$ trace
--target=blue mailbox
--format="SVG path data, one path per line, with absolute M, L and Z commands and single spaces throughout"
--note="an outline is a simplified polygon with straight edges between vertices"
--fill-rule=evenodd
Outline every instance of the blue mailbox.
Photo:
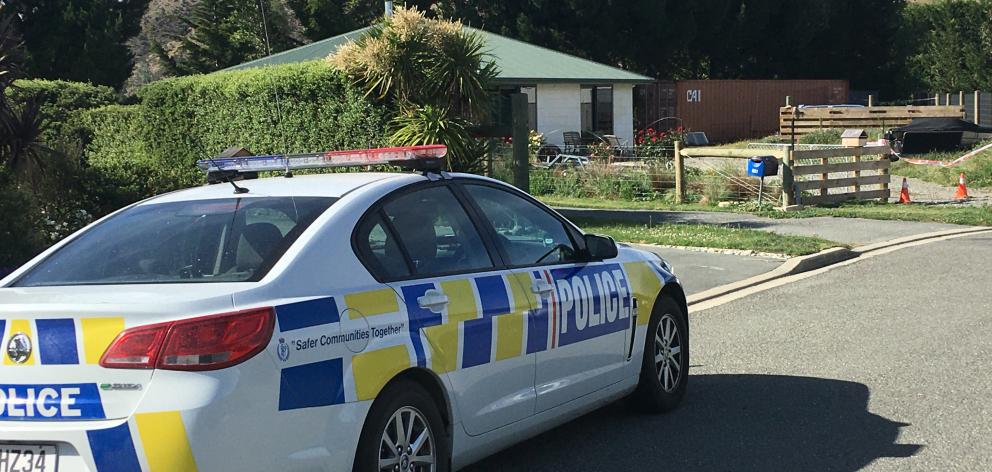
M 747 173 L 749 176 L 760 177 L 775 176 L 778 172 L 778 160 L 773 156 L 756 156 L 751 158 L 747 162 Z

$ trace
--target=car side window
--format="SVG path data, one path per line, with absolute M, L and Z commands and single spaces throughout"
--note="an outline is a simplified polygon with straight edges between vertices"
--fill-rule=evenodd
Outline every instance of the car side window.
M 515 266 L 524 266 L 545 264 L 579 262 L 578 252 L 563 223 L 548 212 L 529 201 L 513 193 L 488 186 L 471 184 L 463 186 L 481 209 L 484 216 L 492 225 L 497 234 L 497 242 L 509 258 L 509 264 Z
M 370 270 L 378 275 L 392 279 L 409 276 L 410 272 L 398 242 L 383 221 L 381 212 L 377 212 L 365 219 L 359 227 L 357 233 L 358 248 L 367 264 L 371 265 Z
M 415 275 L 428 276 L 489 269 L 495 266 L 477 230 L 464 209 L 447 186 L 436 186 L 412 192 L 401 196 L 383 206 L 383 210 L 409 259 Z

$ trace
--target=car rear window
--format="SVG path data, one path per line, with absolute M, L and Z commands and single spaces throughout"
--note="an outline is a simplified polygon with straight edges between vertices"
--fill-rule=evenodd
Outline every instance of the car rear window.
M 306 228 L 337 199 L 324 197 L 253 197 L 140 205 L 121 212 L 83 233 L 38 264 L 13 284 L 19 287 L 80 285 L 244 282 L 259 281 Z

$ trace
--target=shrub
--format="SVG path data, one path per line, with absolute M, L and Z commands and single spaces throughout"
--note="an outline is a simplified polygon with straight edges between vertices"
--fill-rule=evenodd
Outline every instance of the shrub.
M 0 254 L 0 278 L 25 262 L 32 256 L 44 248 L 45 243 L 41 236 L 40 225 L 37 217 L 38 210 L 30 193 L 18 187 L 2 167 L 0 170 L 0 219 L 3 223 L 0 227 Z
M 87 180 L 87 193 L 94 201 L 95 211 L 101 214 L 176 186 L 170 179 L 170 169 L 150 157 L 146 151 L 140 125 L 141 105 L 110 105 L 85 112 L 80 119 L 89 134 L 89 144 L 85 150 L 85 158 L 90 170 Z
M 288 152 L 292 153 L 379 146 L 383 144 L 387 110 L 374 104 L 337 71 L 323 62 L 311 62 L 162 80 L 145 86 L 138 93 L 141 103 L 137 109 L 137 134 L 144 138 L 138 149 L 133 143 L 120 142 L 89 154 L 94 157 L 99 153 L 110 152 L 112 161 L 127 153 L 140 152 L 129 165 L 140 167 L 148 161 L 160 171 L 152 190 L 158 192 L 193 185 L 203 181 L 202 175 L 194 166 L 196 160 L 216 155 L 227 147 L 242 146 L 257 154 Z M 104 142 L 111 143 L 115 138 L 107 135 Z
M 798 139 L 800 144 L 840 144 L 842 131 L 838 129 L 821 129 L 802 136 Z
M 645 130 L 639 130 L 635 139 L 638 155 L 648 157 L 673 157 L 674 153 L 674 145 L 676 141 L 684 142 L 689 131 L 681 125 L 674 129 L 668 130 L 649 128 Z
M 21 105 L 33 98 L 40 101 L 41 109 L 41 116 L 44 121 L 44 130 L 41 137 L 51 148 L 57 148 L 77 138 L 79 113 L 85 110 L 115 103 L 116 95 L 112 88 L 85 83 L 56 80 L 31 79 L 15 81 L 14 86 L 6 90 L 14 105 Z

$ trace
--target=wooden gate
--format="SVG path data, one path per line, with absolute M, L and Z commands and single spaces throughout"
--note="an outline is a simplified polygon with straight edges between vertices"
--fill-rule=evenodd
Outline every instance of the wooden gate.
M 795 204 L 810 205 L 835 203 L 851 200 L 868 200 L 879 199 L 885 201 L 890 197 L 890 148 L 886 146 L 875 146 L 797 151 L 793 151 L 791 157 Z
M 877 200 L 886 201 L 890 196 L 890 156 L 892 152 L 888 146 L 833 148 L 809 150 L 794 150 L 787 147 L 780 150 L 754 149 L 733 149 L 708 147 L 683 149 L 677 141 L 675 157 L 676 201 L 681 203 L 686 198 L 685 171 L 684 158 L 714 157 L 736 159 L 746 159 L 757 156 L 771 155 L 777 158 L 782 165 L 781 176 L 782 188 L 793 190 L 783 192 L 783 206 L 829 204 L 852 200 Z

